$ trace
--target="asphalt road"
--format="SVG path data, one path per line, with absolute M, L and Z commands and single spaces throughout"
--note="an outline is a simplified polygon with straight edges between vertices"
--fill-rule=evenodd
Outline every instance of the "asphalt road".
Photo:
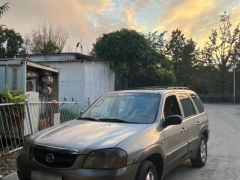
M 206 166 L 202 168 L 198 169 L 191 167 L 191 162 L 187 161 L 169 173 L 164 180 L 240 180 L 240 105 L 226 105 L 206 104 L 205 107 L 208 113 L 209 117 L 211 134 L 210 135 L 210 139 L 208 145 L 208 160 Z M 17 180 L 16 174 L 14 174 L 5 179 L 9 180 Z
M 240 180 L 240 105 L 226 105 L 207 104 L 205 107 L 208 113 L 209 117 L 211 134 L 210 135 L 210 139 L 208 145 L 208 160 L 206 166 L 200 169 L 192 168 L 190 162 L 186 162 L 178 167 L 172 171 L 166 176 L 165 180 Z

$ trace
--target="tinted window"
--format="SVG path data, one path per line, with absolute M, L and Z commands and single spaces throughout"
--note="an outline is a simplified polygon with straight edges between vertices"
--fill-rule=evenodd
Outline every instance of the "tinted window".
M 181 117 L 181 114 L 177 99 L 175 95 L 171 96 L 170 96 L 166 98 L 164 109 L 164 114 L 165 118 L 166 118 L 172 115 L 180 115 Z
M 203 113 L 204 111 L 204 107 L 200 98 L 196 96 L 192 96 L 192 98 L 194 102 L 198 109 L 199 113 Z
M 183 94 L 179 96 L 180 98 L 181 103 L 183 108 L 184 114 L 186 118 L 195 114 L 196 114 L 193 104 L 190 98 L 188 98 L 190 97 L 184 94 Z

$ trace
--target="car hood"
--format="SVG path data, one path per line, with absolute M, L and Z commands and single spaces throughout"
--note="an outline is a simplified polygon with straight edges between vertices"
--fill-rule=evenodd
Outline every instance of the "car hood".
M 70 150 L 71 149 L 77 151 L 82 154 L 88 153 L 93 150 L 100 149 L 108 148 L 112 148 L 116 146 L 123 141 L 129 137 L 151 125 L 147 124 L 135 124 L 117 123 L 97 122 L 78 120 L 74 120 L 69 122 L 68 122 L 41 132 L 32 137 L 33 144 L 38 145 L 53 147 Z

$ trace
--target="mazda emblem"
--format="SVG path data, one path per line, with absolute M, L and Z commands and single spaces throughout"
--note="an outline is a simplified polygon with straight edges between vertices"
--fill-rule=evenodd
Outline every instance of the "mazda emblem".
M 53 154 L 52 153 L 48 153 L 46 156 L 46 161 L 49 163 L 53 163 L 55 158 Z

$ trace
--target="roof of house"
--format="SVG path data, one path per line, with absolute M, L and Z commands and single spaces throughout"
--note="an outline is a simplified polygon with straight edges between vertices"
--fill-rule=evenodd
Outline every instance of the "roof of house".
M 25 64 L 30 67 L 39 68 L 37 69 L 42 69 L 54 72 L 59 72 L 59 70 L 57 68 L 46 65 L 39 63 L 32 62 L 30 59 L 26 58 L 6 58 L 4 59 L 0 59 L 0 66 L 20 66 L 24 64 Z
M 97 59 L 92 56 L 86 55 L 79 53 L 55 53 L 51 54 L 32 54 L 27 57 L 22 57 L 10 58 L 6 58 L 0 59 L 0 61 L 13 60 L 18 60 L 27 59 L 34 62 L 72 62 L 81 61 L 79 62 L 88 61 L 102 61 L 101 59 Z
M 86 55 L 79 53 L 56 53 L 52 54 L 44 54 L 46 55 L 40 54 L 35 54 L 29 55 L 29 57 L 32 61 L 37 62 L 61 62 L 78 61 L 82 61 L 80 62 L 87 61 L 102 61 L 99 59 L 97 59 L 92 56 Z

